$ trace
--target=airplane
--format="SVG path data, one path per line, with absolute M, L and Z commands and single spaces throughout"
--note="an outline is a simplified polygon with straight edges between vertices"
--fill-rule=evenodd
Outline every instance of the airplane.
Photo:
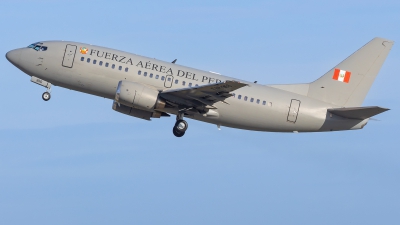
M 45 41 L 33 43 L 27 47 L 12 50 L 6 53 L 6 58 L 16 67 L 31 77 L 32 82 L 47 88 L 41 97 L 45 101 L 51 100 L 51 86 L 57 86 L 113 100 L 112 109 L 120 113 L 146 120 L 176 115 L 176 121 L 173 127 L 173 134 L 177 137 L 182 137 L 188 129 L 188 124 L 184 119 L 185 117 L 217 125 L 218 129 L 222 126 L 247 130 L 274 132 L 315 132 L 355 130 L 364 128 L 371 117 L 390 109 L 374 106 L 361 107 L 368 92 L 394 43 L 393 41 L 377 37 L 372 40 L 313 82 L 300 84 L 266 85 L 237 79 L 212 72 L 204 71 L 176 64 L 176 60 L 168 62 L 99 46 L 69 41 Z

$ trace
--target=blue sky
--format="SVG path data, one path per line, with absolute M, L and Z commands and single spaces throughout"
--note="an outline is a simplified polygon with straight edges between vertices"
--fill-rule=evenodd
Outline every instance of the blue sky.
M 2 30 L 0 52 L 5 52 L 42 40 L 71 40 L 110 47 L 167 61 L 177 58 L 179 64 L 205 70 L 215 71 L 225 75 L 266 84 L 301 83 L 313 81 L 377 35 L 396 42 L 363 105 L 388 107 L 392 110 L 379 115 L 362 130 L 345 132 L 297 134 L 265 133 L 231 129 L 189 120 L 190 127 L 184 138 L 176 139 L 171 132 L 174 118 L 154 119 L 151 123 L 113 112 L 111 108 L 112 101 L 56 87 L 53 89 L 51 102 L 44 102 L 41 98 L 44 88 L 31 83 L 28 76 L 12 66 L 4 57 L 0 62 L 2 69 L 0 88 L 2 106 L 0 110 L 0 224 L 252 224 L 397 224 L 400 207 L 400 159 L 398 133 L 400 51 L 397 46 L 400 39 L 400 3 L 396 1 L 219 1 L 76 1 L 2 0 L 0 10 Z

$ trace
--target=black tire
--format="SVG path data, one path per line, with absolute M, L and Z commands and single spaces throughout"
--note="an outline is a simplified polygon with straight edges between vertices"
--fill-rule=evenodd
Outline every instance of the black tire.
M 184 120 L 180 120 L 176 121 L 174 128 L 178 133 L 185 133 L 188 128 L 188 123 Z
M 42 99 L 45 101 L 49 101 L 51 97 L 51 94 L 48 92 L 44 92 L 42 95 Z
M 176 130 L 174 126 L 173 130 L 173 134 L 177 137 L 182 137 L 185 133 L 184 131 L 183 133 Z

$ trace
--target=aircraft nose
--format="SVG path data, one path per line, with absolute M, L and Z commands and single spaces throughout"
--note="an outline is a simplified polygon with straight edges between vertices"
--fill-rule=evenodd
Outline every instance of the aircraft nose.
M 21 56 L 21 51 L 17 49 L 18 50 L 12 50 L 6 53 L 6 57 L 8 61 L 12 63 L 13 65 L 17 66 L 19 64 Z

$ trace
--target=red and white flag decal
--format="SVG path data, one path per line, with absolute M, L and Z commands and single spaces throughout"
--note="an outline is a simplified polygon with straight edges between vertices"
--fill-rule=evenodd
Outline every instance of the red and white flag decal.
M 335 69 L 334 72 L 333 79 L 336 80 L 347 83 L 349 83 L 351 75 L 351 72 L 343 70 L 337 69 Z

